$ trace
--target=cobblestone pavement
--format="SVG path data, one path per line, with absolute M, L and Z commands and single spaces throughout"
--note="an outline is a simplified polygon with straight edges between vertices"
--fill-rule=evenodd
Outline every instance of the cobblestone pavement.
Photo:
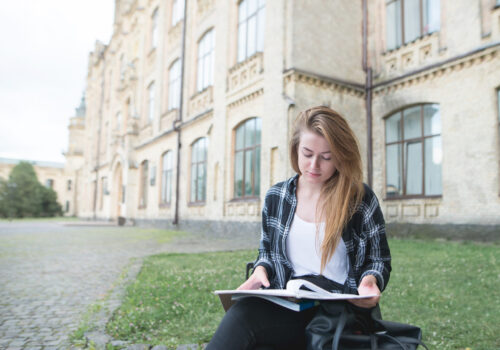
M 33 222 L 10 222 L 0 221 L 0 349 L 65 349 L 69 347 L 68 335 L 77 328 L 88 306 L 101 299 L 113 288 L 113 284 L 132 258 L 137 258 L 161 252 L 190 252 L 256 248 L 258 243 L 258 238 L 235 234 L 230 237 L 213 233 L 179 236 L 170 242 L 165 239 L 165 233 L 158 230 L 133 227 L 123 227 L 86 223 L 41 221 Z

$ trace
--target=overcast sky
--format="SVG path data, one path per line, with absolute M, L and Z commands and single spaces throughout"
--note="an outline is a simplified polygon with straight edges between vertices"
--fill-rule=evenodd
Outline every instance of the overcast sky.
M 0 13 L 0 157 L 64 162 L 62 152 L 67 150 L 69 118 L 75 115 L 75 109 L 79 104 L 86 82 L 88 55 L 94 48 L 95 41 L 99 40 L 108 44 L 111 37 L 114 12 L 114 0 L 17 0 L 3 2 Z

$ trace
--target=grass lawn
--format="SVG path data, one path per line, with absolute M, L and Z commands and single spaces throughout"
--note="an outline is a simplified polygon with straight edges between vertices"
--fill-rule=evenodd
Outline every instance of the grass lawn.
M 381 302 L 384 319 L 419 325 L 423 330 L 424 340 L 431 349 L 500 349 L 500 340 L 497 329 L 500 324 L 500 270 L 499 265 L 500 245 L 404 240 L 391 239 L 390 243 L 393 259 L 393 269 L 390 282 Z M 160 344 L 175 348 L 179 344 L 208 342 L 223 315 L 223 311 L 217 296 L 212 294 L 212 290 L 236 288 L 243 281 L 246 262 L 254 260 L 257 251 L 236 251 L 232 252 L 193 254 L 163 254 L 149 257 L 135 282 L 128 287 L 126 298 L 107 326 L 107 331 L 113 338 L 141 343 Z

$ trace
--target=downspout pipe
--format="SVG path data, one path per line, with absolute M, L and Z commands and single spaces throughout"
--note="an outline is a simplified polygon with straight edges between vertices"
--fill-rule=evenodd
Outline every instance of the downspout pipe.
M 362 24 L 363 40 L 363 54 L 362 61 L 363 69 L 366 75 L 365 82 L 365 105 L 366 111 L 367 133 L 367 177 L 368 185 L 372 188 L 373 180 L 373 153 L 372 130 L 372 93 L 373 89 L 372 74 L 372 69 L 369 65 L 368 60 L 368 7 L 368 0 L 363 0 L 363 20 Z
M 176 177 L 176 186 L 175 207 L 174 216 L 172 224 L 177 226 L 179 223 L 179 206 L 180 198 L 179 200 L 180 190 L 179 191 L 180 183 L 181 145 L 181 128 L 183 112 L 184 98 L 184 83 L 185 61 L 185 46 L 187 15 L 188 2 L 189 1 L 185 0 L 184 5 L 184 12 L 182 33 L 181 42 L 181 53 L 180 57 L 181 67 L 180 94 L 180 98 L 178 114 L 177 119 L 173 123 L 173 128 L 177 135 L 177 154 Z

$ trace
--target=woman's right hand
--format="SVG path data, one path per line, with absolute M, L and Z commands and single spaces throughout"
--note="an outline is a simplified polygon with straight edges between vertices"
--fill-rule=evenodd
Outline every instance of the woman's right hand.
M 266 270 L 263 266 L 257 266 L 251 276 L 241 285 L 236 289 L 239 290 L 253 290 L 258 289 L 263 286 L 266 287 L 266 288 L 270 286 Z

